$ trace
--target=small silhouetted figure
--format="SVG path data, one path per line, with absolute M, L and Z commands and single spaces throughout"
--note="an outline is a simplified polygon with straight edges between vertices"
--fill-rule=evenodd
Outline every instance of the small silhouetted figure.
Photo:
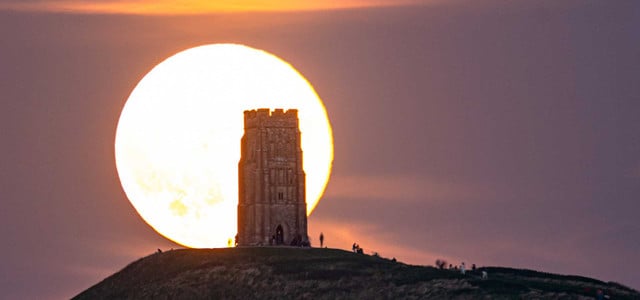
M 279 245 L 283 245 L 284 243 L 284 236 L 282 227 L 279 225 L 276 230 L 276 236 L 275 234 L 276 240 L 276 244 Z
M 449 264 L 449 270 L 453 270 L 453 265 L 451 264 Z
M 476 269 L 476 264 L 472 264 L 472 271 L 474 271 L 475 273 Z
M 162 253 L 162 250 L 158 248 L 157 251 L 157 253 L 160 253 L 158 254 Z
M 465 264 L 466 263 L 462 262 L 460 267 L 460 271 L 462 275 L 465 275 L 466 270 L 465 269 Z
M 483 270 L 482 273 L 482 279 L 484 280 L 488 279 L 488 274 L 487 272 Z
M 597 290 L 596 299 L 598 300 L 602 300 L 606 297 L 604 297 L 604 292 L 600 289 Z
M 355 253 L 358 247 L 357 243 L 354 242 L 352 246 L 352 251 Z
M 396 258 L 394 256 L 392 259 L 392 262 L 397 262 Z
M 362 248 L 358 247 L 357 249 L 357 253 L 359 254 L 363 254 L 364 253 Z
M 323 247 L 324 237 L 323 233 L 321 231 L 321 233 L 319 237 L 321 249 Z

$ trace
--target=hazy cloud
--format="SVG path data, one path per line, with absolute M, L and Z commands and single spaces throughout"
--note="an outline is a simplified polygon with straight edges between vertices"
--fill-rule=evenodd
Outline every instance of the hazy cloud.
M 379 199 L 399 201 L 413 201 L 417 200 L 424 201 L 446 199 L 452 201 L 456 201 L 480 197 L 487 198 L 495 194 L 495 188 L 467 182 L 463 183 L 459 183 L 416 175 L 338 175 L 332 177 L 330 184 L 325 193 L 325 197 L 359 199 L 374 198 Z
M 235 1 L 209 1 L 205 2 L 196 0 L 175 1 L 163 0 L 154 1 L 146 0 L 125 1 L 115 0 L 89 1 L 49 0 L 15 1 L 11 0 L 0 2 L 0 10 L 60 12 L 87 13 L 128 14 L 159 14 L 163 15 L 186 14 L 193 14 L 248 11 L 301 11 L 351 8 L 408 5 L 413 4 L 426 4 L 433 3 L 440 0 L 347 0 L 343 1 L 329 0 L 307 1 L 288 0 L 278 1 L 245 0 Z

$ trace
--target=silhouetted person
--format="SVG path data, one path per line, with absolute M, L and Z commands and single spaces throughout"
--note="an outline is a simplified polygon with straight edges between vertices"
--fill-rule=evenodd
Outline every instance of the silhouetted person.
M 323 233 L 321 232 L 319 239 L 320 240 L 321 248 L 323 247 L 324 237 Z
M 465 269 L 465 264 L 466 263 L 462 262 L 460 267 L 460 271 L 462 275 L 465 275 L 466 270 Z
M 359 247 L 357 249 L 357 253 L 362 254 L 363 254 L 363 249 Z
M 283 230 L 281 226 L 278 226 L 276 230 L 276 243 L 277 245 L 281 245 L 284 244 L 284 237 Z
M 596 295 L 596 299 L 598 300 L 602 300 L 606 297 L 604 297 L 604 292 L 600 289 L 598 289 Z
M 157 253 L 160 253 L 158 254 L 162 253 L 162 250 L 158 248 L 157 251 Z
M 358 245 L 354 242 L 352 246 L 352 251 L 355 253 L 358 247 Z
M 396 258 L 394 256 L 392 259 L 392 262 L 397 262 Z
M 475 273 L 476 269 L 476 264 L 472 264 L 472 271 L 474 271 Z

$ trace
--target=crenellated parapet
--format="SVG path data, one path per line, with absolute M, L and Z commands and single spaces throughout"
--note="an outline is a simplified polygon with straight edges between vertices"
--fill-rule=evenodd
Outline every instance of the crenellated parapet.
M 286 110 L 282 109 L 276 109 L 272 110 L 265 108 L 255 110 L 248 110 L 244 112 L 244 128 L 247 129 L 261 127 L 269 127 L 292 128 L 298 128 L 298 109 L 290 109 Z

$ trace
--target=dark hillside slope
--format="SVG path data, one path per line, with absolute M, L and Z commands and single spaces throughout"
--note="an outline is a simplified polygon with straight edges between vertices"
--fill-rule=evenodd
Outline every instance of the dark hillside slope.
M 490 275 L 486 280 L 480 279 L 480 271 L 469 272 L 465 275 L 450 270 L 440 270 L 430 267 L 408 265 L 373 256 L 363 255 L 335 249 L 262 247 L 258 248 L 194 249 L 176 250 L 150 255 L 135 262 L 78 295 L 73 299 L 290 299 L 294 298 L 313 299 L 491 299 L 533 298 L 556 299 L 594 299 L 599 288 L 613 299 L 640 299 L 639 292 L 620 285 L 578 276 L 568 276 L 505 268 L 484 268 Z

